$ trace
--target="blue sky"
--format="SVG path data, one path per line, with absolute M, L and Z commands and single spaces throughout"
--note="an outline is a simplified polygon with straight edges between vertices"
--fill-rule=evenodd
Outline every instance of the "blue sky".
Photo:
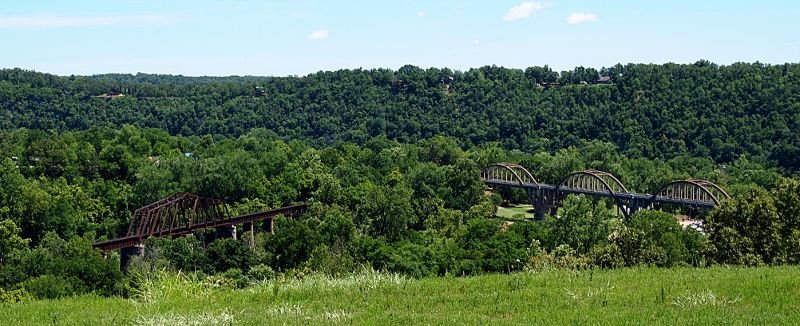
M 704 59 L 720 64 L 758 61 L 775 64 L 800 61 L 800 1 L 615 1 L 611 0 L 559 1 L 456 1 L 200 1 L 194 0 L 18 1 L 4 0 L 0 6 L 0 68 L 17 67 L 62 75 L 137 72 L 194 75 L 303 75 L 321 70 L 335 70 L 345 68 L 398 68 L 405 64 L 463 70 L 492 64 L 517 68 L 548 65 L 557 70 L 567 70 L 577 66 L 600 68 L 618 63 L 689 63 Z

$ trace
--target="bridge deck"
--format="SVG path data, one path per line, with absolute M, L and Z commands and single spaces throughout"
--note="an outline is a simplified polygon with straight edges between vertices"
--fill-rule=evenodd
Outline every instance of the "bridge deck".
M 617 192 L 601 191 L 586 189 L 562 187 L 557 190 L 564 193 L 581 194 L 626 199 L 643 201 L 647 201 L 655 203 L 670 204 L 695 207 L 712 208 L 716 205 L 713 201 L 704 201 L 669 197 L 650 194 L 635 193 Z M 524 183 L 521 187 L 519 182 L 500 180 L 483 180 L 485 184 L 490 185 L 527 188 L 527 189 L 546 190 L 555 190 L 556 186 L 548 184 L 544 184 Z

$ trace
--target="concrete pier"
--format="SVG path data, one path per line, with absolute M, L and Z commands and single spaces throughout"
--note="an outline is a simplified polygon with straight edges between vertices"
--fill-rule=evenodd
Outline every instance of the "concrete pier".
M 130 262 L 134 257 L 139 256 L 143 256 L 145 251 L 145 245 L 135 245 L 137 246 L 128 247 L 120 249 L 120 271 L 126 271 Z
M 217 227 L 215 230 L 215 238 L 219 239 L 220 238 L 228 238 L 237 239 L 236 225 L 231 225 L 229 226 L 225 226 Z

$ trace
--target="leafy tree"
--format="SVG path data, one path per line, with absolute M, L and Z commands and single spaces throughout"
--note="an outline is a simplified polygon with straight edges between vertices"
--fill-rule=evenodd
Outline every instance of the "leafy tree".
M 556 216 L 547 217 L 546 222 L 551 233 L 549 241 L 552 241 L 552 246 L 565 244 L 580 254 L 586 254 L 595 244 L 599 244 L 605 240 L 610 232 L 610 226 L 607 221 L 613 216 L 603 205 L 597 205 L 597 202 L 593 203 L 590 198 L 582 195 L 576 196 L 571 194 L 561 203 L 562 207 L 559 208 Z
M 212 269 L 205 271 L 210 273 L 217 272 L 225 272 L 231 269 L 237 269 L 241 271 L 249 270 L 250 266 L 254 266 L 256 261 L 255 252 L 241 241 L 234 239 L 218 239 L 211 243 L 206 250 L 206 253 L 209 264 Z
M 0 221 L 0 265 L 6 263 L 7 257 L 15 251 L 25 250 L 30 240 L 21 238 L 18 234 L 22 231 L 16 226 L 13 221 L 5 219 Z
M 376 237 L 380 237 L 384 238 L 388 241 L 397 241 L 401 239 L 405 236 L 409 226 L 414 222 L 414 211 L 410 201 L 411 197 L 411 190 L 401 183 L 393 187 L 383 186 L 374 186 L 369 189 L 367 195 L 363 197 L 356 210 L 357 220 L 361 223 L 360 227 L 366 227 L 367 232 Z

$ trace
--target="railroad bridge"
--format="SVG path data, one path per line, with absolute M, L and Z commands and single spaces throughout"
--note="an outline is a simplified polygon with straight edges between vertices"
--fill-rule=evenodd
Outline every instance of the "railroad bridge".
M 254 231 L 254 221 L 266 220 L 266 232 L 273 232 L 273 218 L 280 214 L 291 217 L 298 217 L 307 211 L 307 203 L 236 216 L 230 216 L 224 201 L 219 199 L 203 197 L 188 193 L 174 193 L 166 198 L 150 204 L 134 211 L 126 236 L 119 238 L 93 243 L 93 247 L 106 251 L 121 249 L 121 267 L 124 271 L 129 257 L 143 254 L 143 243 L 150 237 L 156 238 L 189 234 L 199 230 L 215 228 L 217 238 L 236 238 L 236 225 L 243 224 L 245 230 L 251 231 L 251 237 Z
M 675 180 L 663 186 L 653 194 L 632 193 L 616 177 L 606 172 L 594 170 L 589 170 L 574 172 L 565 177 L 556 185 L 544 184 L 537 181 L 529 171 L 520 165 L 509 163 L 496 163 L 484 167 L 481 172 L 481 176 L 484 183 L 489 186 L 502 186 L 520 188 L 524 189 L 534 209 L 536 219 L 544 219 L 544 215 L 554 215 L 559 205 L 568 194 L 581 194 L 611 198 L 620 209 L 626 219 L 639 210 L 651 208 L 658 209 L 665 204 L 701 208 L 711 208 L 720 204 L 720 200 L 731 198 L 723 189 L 711 182 L 697 179 Z

